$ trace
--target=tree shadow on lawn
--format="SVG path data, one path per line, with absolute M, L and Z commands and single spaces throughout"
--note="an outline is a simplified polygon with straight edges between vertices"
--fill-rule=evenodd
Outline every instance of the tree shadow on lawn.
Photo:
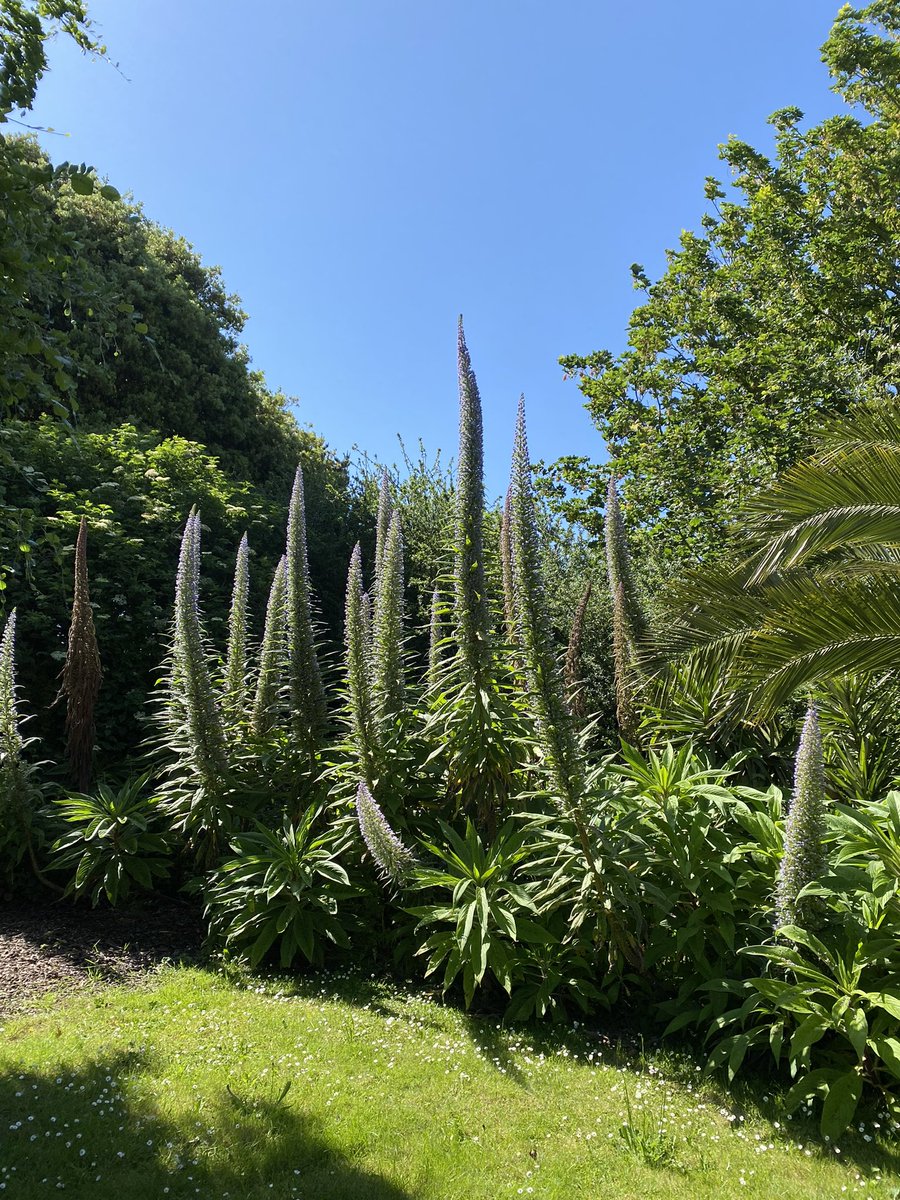
M 513 1025 L 504 1024 L 501 1013 L 462 1012 L 461 1004 L 447 1003 L 463 1017 L 465 1030 L 487 1063 L 525 1090 L 531 1087 L 530 1079 L 519 1070 L 509 1046 L 510 1036 L 549 1059 L 561 1054 L 568 1060 L 589 1066 L 622 1068 L 663 1077 L 677 1087 L 691 1084 L 697 1097 L 698 1067 L 705 1064 L 705 1055 L 698 1055 L 696 1043 L 643 1035 L 637 1025 L 613 1025 L 612 1020 L 574 1023 L 532 1021 Z M 735 1116 L 737 1126 L 745 1118 L 780 1123 L 782 1135 L 829 1158 L 835 1157 L 835 1141 L 828 1142 L 821 1136 L 816 1118 L 799 1113 L 786 1120 L 782 1099 L 791 1083 L 763 1069 L 746 1072 L 729 1088 L 717 1077 L 702 1079 L 704 1098 Z M 416 987 L 387 978 L 356 975 L 352 971 L 331 974 L 316 978 L 276 976 L 283 992 L 310 1000 L 337 1000 L 387 1016 L 404 1017 L 404 995 L 442 1003 L 440 989 Z M 837 1139 L 842 1163 L 852 1164 L 869 1176 L 875 1168 L 887 1177 L 900 1179 L 900 1149 L 876 1144 L 874 1123 L 878 1118 L 869 1106 L 862 1106 L 850 1128 Z M 443 1027 L 417 1012 L 416 1021 L 435 1028 Z M 882 1139 L 888 1118 L 881 1117 Z M 864 1122 L 865 1134 L 857 1128 Z
M 74 1071 L 58 1066 L 44 1074 L 26 1071 L 0 1075 L 0 1115 L 3 1151 L 0 1160 L 0 1184 L 7 1196 L 31 1197 L 63 1185 L 67 1195 L 93 1200 L 247 1200 L 264 1197 L 285 1200 L 413 1200 L 409 1194 L 386 1179 L 357 1166 L 345 1152 L 330 1142 L 321 1123 L 300 1110 L 301 1099 L 264 1088 L 245 1093 L 224 1089 L 211 1101 L 202 1095 L 192 1119 L 173 1119 L 147 1097 L 151 1064 L 139 1053 L 125 1053 L 97 1060 Z

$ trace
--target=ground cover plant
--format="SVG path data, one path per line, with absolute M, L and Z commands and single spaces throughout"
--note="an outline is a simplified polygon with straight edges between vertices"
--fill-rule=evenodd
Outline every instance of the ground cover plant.
M 597 1195 L 679 1197 L 890 1197 L 899 1183 L 895 1125 L 869 1118 L 830 1145 L 819 1142 L 808 1116 L 788 1117 L 764 1089 L 732 1095 L 701 1077 L 695 1063 L 590 1029 L 504 1028 L 494 1016 L 468 1016 L 419 991 L 358 975 L 326 974 L 302 984 L 294 977 L 238 984 L 198 970 L 165 969 L 156 980 L 138 988 L 102 990 L 5 1021 L 1 1051 L 4 1148 L 0 1179 L 6 1195 L 141 1196 L 201 1197 L 315 1197 L 438 1200 L 530 1196 L 560 1200 Z

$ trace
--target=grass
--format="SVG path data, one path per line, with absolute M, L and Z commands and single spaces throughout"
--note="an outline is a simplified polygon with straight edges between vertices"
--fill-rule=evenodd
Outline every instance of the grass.
M 832 1147 L 818 1142 L 808 1118 L 779 1118 L 776 1099 L 734 1098 L 701 1080 L 695 1065 L 667 1056 L 628 1055 L 607 1036 L 586 1030 L 504 1029 L 494 1020 L 470 1018 L 418 993 L 358 978 L 329 976 L 313 985 L 274 981 L 247 989 L 200 969 L 170 968 L 141 988 L 110 987 L 64 1000 L 48 1000 L 34 1013 L 6 1020 L 0 1050 L 0 1195 L 34 1200 L 60 1192 L 98 1200 L 263 1200 L 492 1200 L 523 1195 L 547 1200 L 766 1197 L 780 1200 L 893 1196 L 900 1183 L 893 1131 L 872 1119 Z

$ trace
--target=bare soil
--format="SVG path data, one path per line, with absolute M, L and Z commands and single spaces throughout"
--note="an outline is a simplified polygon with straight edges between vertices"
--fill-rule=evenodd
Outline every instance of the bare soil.
M 151 904 L 119 910 L 73 906 L 70 901 L 56 903 L 0 906 L 0 1016 L 22 1010 L 47 993 L 63 993 L 111 982 L 125 982 L 144 977 L 163 962 L 196 962 L 201 958 L 202 928 L 197 909 L 180 903 L 154 898 Z

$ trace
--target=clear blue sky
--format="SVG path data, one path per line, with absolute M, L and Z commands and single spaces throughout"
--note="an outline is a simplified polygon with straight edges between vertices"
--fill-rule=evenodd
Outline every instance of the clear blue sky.
M 703 209 L 703 177 L 721 173 L 716 148 L 731 132 L 764 149 L 771 145 L 767 114 L 792 103 L 816 121 L 837 107 L 819 53 L 839 0 L 645 0 L 625 6 L 602 0 L 276 0 L 155 0 L 151 3 L 90 0 L 90 9 L 122 73 L 58 44 L 31 119 L 70 134 L 42 139 L 55 160 L 87 161 L 217 264 L 250 315 L 244 340 L 271 384 L 299 398 L 297 413 L 341 452 L 357 443 L 390 462 L 397 456 L 396 435 L 455 453 L 455 321 L 462 311 L 485 408 L 487 477 L 491 493 L 504 489 L 517 394 L 527 393 L 532 457 L 603 453 L 574 382 L 563 382 L 558 355 L 623 345 L 628 315 L 636 302 L 627 268 L 637 260 L 655 277 L 682 229 L 696 227 Z

